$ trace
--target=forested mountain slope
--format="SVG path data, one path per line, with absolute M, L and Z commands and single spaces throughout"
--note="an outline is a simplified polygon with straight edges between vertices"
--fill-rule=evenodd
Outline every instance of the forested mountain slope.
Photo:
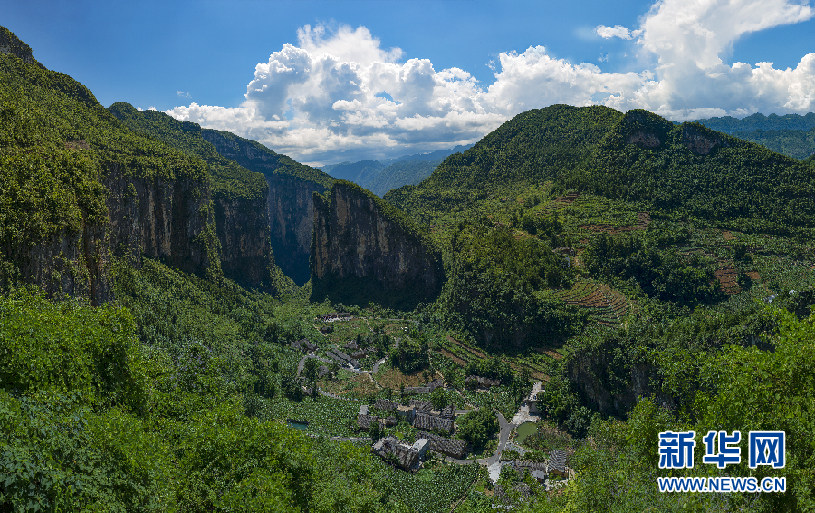
M 142 254 L 161 259 L 189 272 L 221 276 L 220 259 L 210 197 L 211 181 L 206 164 L 162 143 L 127 130 L 110 112 L 100 105 L 90 91 L 67 75 L 47 70 L 35 61 L 29 48 L 4 27 L 0 31 L 5 42 L 0 58 L 0 185 L 4 192 L 0 206 L 0 251 L 2 255 L 2 281 L 19 280 L 38 284 L 51 294 L 89 295 L 95 303 L 110 299 L 109 255 L 128 256 L 135 266 L 140 264 Z
M 578 108 L 565 105 L 556 105 L 544 109 L 528 111 L 518 115 L 489 134 L 467 151 L 451 155 L 440 164 L 429 178 L 414 186 L 407 186 L 387 193 L 385 199 L 425 221 L 446 212 L 463 210 L 490 196 L 498 195 L 547 180 L 558 180 L 570 167 L 577 166 L 590 157 L 594 148 L 623 114 L 605 107 Z
M 428 179 L 413 187 L 408 186 L 388 193 L 386 199 L 427 223 L 448 212 L 472 207 L 498 195 L 516 193 L 550 180 L 555 191 L 577 190 L 601 195 L 611 199 L 642 203 L 644 208 L 700 218 L 745 230 L 780 231 L 811 226 L 815 209 L 812 172 L 799 162 L 754 144 L 690 123 L 677 125 L 645 111 L 630 111 L 625 114 L 602 107 L 554 106 L 518 115 L 481 140 L 470 150 L 447 158 Z
M 677 126 L 647 111 L 629 111 L 605 137 L 590 160 L 583 166 L 575 168 L 564 182 L 565 186 L 619 199 L 644 202 L 650 208 L 704 219 L 743 230 L 784 232 L 797 227 L 812 228 L 815 211 L 815 175 L 800 162 L 771 151 L 761 146 L 715 132 L 695 123 L 687 123 Z
M 372 191 L 375 194 L 382 197 L 389 191 L 407 185 L 415 185 L 430 176 L 435 169 L 444 159 L 430 160 L 418 160 L 399 160 L 389 165 L 376 175 L 365 182 L 366 183 L 359 182 L 361 186 Z
M 223 131 L 197 130 L 197 125 L 117 106 L 134 128 L 155 132 L 149 138 L 128 128 L 71 78 L 39 67 L 27 46 L 3 28 L 0 32 L 0 486 L 0 511 L 221 511 L 485 513 L 510 508 L 526 513 L 652 511 L 815 511 L 815 345 L 815 257 L 810 220 L 812 156 L 803 163 L 693 123 L 676 126 L 649 112 L 555 106 L 518 115 L 471 149 L 449 157 L 430 179 L 387 195 L 405 205 L 413 219 L 373 194 Z M 267 215 L 272 204 L 292 238 L 289 248 L 314 240 L 314 288 L 290 286 L 278 296 L 242 287 L 221 273 L 215 196 L 257 200 L 265 184 Z M 785 432 L 785 468 L 749 467 L 747 436 L 742 437 L 740 463 L 659 469 L 659 433 L 693 430 L 698 450 L 708 430 Z M 784 493 L 661 493 L 656 480 L 663 477 L 787 479 Z M 423 439 L 434 441 L 413 473 L 400 468 L 410 446 Z M 384 435 L 405 446 L 387 455 L 370 450 Z M 392 415 L 397 403 L 413 406 L 414 421 Z M 544 478 L 514 471 L 511 467 L 544 469 Z M 455 460 L 435 453 L 455 449 Z
M 415 185 L 431 175 L 436 166 L 444 160 L 449 155 L 467 150 L 474 145 L 459 145 L 452 149 L 438 150 L 423 154 L 406 155 L 395 159 L 383 160 L 366 160 L 354 162 L 347 162 L 326 166 L 322 168 L 336 178 L 351 181 L 381 197 L 391 190 L 407 185 Z

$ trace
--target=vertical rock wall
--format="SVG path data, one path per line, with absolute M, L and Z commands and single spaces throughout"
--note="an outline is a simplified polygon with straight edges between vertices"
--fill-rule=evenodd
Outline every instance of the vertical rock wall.
M 141 255 L 161 260 L 187 273 L 205 274 L 211 266 L 218 266 L 218 245 L 212 229 L 212 214 L 210 204 L 210 191 L 207 183 L 188 179 L 168 180 L 160 177 L 148 178 L 137 178 L 124 173 L 115 165 L 110 165 L 103 181 L 109 191 L 107 202 L 110 223 L 109 232 L 109 245 L 114 255 L 127 256 L 134 266 L 140 266 Z
M 277 174 L 266 177 L 269 188 L 266 204 L 269 221 L 272 247 L 278 266 L 299 285 L 306 283 L 310 278 L 309 262 L 312 234 L 313 205 L 312 194 L 317 191 L 324 192 L 324 188 L 312 182 L 289 176 Z
M 224 275 L 247 287 L 270 291 L 271 285 L 271 271 L 274 265 L 274 260 L 270 244 L 269 225 L 266 208 L 266 196 L 253 200 L 242 198 L 231 199 L 216 197 L 214 201 L 214 216 L 217 236 L 221 247 L 221 265 Z
M 431 247 L 429 239 L 414 225 L 392 207 L 369 192 L 347 181 L 338 181 L 333 186 L 328 201 L 319 195 L 314 194 L 314 231 L 311 255 L 313 299 L 320 301 L 327 297 L 336 302 L 363 304 L 371 302 L 402 309 L 413 309 L 419 302 L 432 300 L 438 293 L 444 280 L 444 276 L 440 253 Z

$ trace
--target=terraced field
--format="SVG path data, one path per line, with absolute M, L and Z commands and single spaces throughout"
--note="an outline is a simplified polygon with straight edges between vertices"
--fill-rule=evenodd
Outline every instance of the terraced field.
M 558 292 L 557 295 L 568 304 L 588 309 L 591 317 L 602 325 L 619 325 L 621 321 L 631 310 L 632 306 L 623 295 L 607 286 L 589 282 L 581 281 L 568 290 Z

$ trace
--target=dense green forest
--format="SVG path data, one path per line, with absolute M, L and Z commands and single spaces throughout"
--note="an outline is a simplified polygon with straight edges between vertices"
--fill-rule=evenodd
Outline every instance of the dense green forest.
M 209 255 L 207 271 L 183 269 L 169 261 L 120 254 L 113 248 L 106 268 L 113 286 L 109 302 L 94 306 L 82 295 L 48 294 L 20 272 L 9 250 L 42 247 L 59 234 L 111 222 L 103 178 L 113 165 L 129 176 L 191 181 L 198 194 L 211 190 L 214 198 L 255 199 L 267 185 L 247 161 L 219 156 L 197 125 L 118 103 L 105 110 L 84 86 L 25 57 L 32 50 L 3 28 L 13 53 L 0 53 L 0 407 L 0 511 L 96 511 L 491 512 L 500 507 L 522 512 L 625 511 L 815 511 L 815 325 L 815 247 L 812 243 L 815 159 L 797 160 L 694 122 L 676 125 L 650 112 L 558 105 L 519 114 L 467 150 L 447 156 L 425 180 L 387 192 L 384 200 L 364 191 L 385 216 L 441 254 L 446 278 L 439 295 L 407 312 L 387 308 L 351 289 L 345 303 L 313 302 L 311 282 L 299 288 L 278 269 L 273 293 L 245 288 L 220 273 L 221 248 L 212 243 L 212 205 L 203 203 L 209 229 L 195 240 Z M 707 430 L 786 432 L 786 467 L 748 466 L 746 436 L 741 437 L 741 462 L 723 468 L 701 463 Z M 669 476 L 786 477 L 785 493 L 660 493 L 656 478 Z M 695 468 L 659 469 L 658 433 L 695 431 Z M 452 456 L 435 446 L 408 472 L 395 452 L 382 457 L 371 446 L 385 436 L 404 444 L 439 438 L 463 451 Z M 273 171 L 331 187 L 335 179 L 255 143 L 242 140 L 280 165 Z M 450 407 L 445 420 L 421 424 L 395 414 L 396 404 L 423 416 Z M 512 467 L 544 465 L 545 479 Z M 767 123 L 808 122 L 804 118 L 768 116 Z M 559 454 L 568 469 L 552 472 Z

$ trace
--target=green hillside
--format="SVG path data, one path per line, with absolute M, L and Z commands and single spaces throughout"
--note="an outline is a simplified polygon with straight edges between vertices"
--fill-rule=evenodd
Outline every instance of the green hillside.
M 407 185 L 415 185 L 430 176 L 435 169 L 444 159 L 437 160 L 400 160 L 389 165 L 380 172 L 374 177 L 365 183 L 359 183 L 364 187 L 370 190 L 375 194 L 382 197 L 389 191 Z
M 453 150 L 438 150 L 427 154 L 418 154 L 385 161 L 378 161 L 366 160 L 355 162 L 346 162 L 322 167 L 327 172 L 333 177 L 354 182 L 382 198 L 389 191 L 407 185 L 414 185 L 429 177 L 438 165 L 443 161 L 445 157 L 453 153 Z M 465 149 L 471 146 L 458 146 L 459 149 Z
M 407 186 L 387 193 L 385 199 L 423 220 L 429 220 L 446 213 L 463 211 L 486 199 L 538 184 L 546 180 L 558 179 L 574 166 L 579 166 L 592 155 L 592 151 L 622 114 L 606 107 L 577 108 L 565 105 L 556 105 L 545 109 L 528 111 L 517 116 L 486 136 L 473 147 L 463 153 L 451 155 L 440 164 L 430 177 L 416 186 Z
M 814 210 L 812 173 L 797 161 L 733 137 L 711 131 L 697 124 L 676 125 L 645 111 L 631 111 L 625 114 L 601 107 L 581 108 L 555 106 L 520 114 L 497 129 L 465 153 L 448 157 L 427 180 L 414 187 L 404 187 L 386 194 L 386 199 L 425 222 L 431 222 L 453 212 L 475 207 L 501 195 L 514 196 L 550 181 L 554 191 L 578 190 L 628 202 L 640 203 L 640 208 L 677 216 L 691 216 L 743 230 L 784 231 L 800 227 L 811 228 Z
M 111 257 L 112 300 L 93 307 L 82 294 L 46 296 L 31 277 L 17 276 L 11 259 L 0 259 L 0 512 L 57 511 L 299 512 L 420 513 L 691 511 L 770 513 L 815 511 L 815 246 L 813 240 L 815 156 L 799 161 L 694 122 L 676 125 L 646 111 L 558 105 L 520 114 L 462 153 L 451 154 L 422 182 L 388 192 L 384 199 L 227 132 L 213 132 L 159 113 L 142 113 L 121 102 L 105 110 L 83 85 L 37 64 L 28 46 L 0 27 L 0 250 L 53 262 L 64 260 L 57 233 L 99 230 L 95 243 L 105 243 L 105 227 L 132 223 L 129 211 L 108 219 L 124 196 L 111 203 L 103 179 L 112 170 L 163 184 L 187 179 L 189 196 L 263 200 L 261 171 L 328 188 L 337 183 L 376 205 L 386 218 L 441 252 L 446 280 L 437 298 L 406 313 L 383 307 L 357 287 L 343 297 L 369 306 L 309 301 L 311 285 L 288 287 L 276 296 L 244 288 L 217 272 L 217 251 L 209 273 L 187 272 L 179 262 Z M 783 493 L 662 493 L 656 480 L 674 477 L 786 479 Z M 749 468 L 747 432 L 784 431 L 786 466 Z M 694 431 L 696 461 L 693 468 L 659 469 L 659 433 Z M 741 431 L 741 461 L 722 467 L 702 461 L 706 432 Z M 210 220 L 203 234 L 180 230 L 176 246 L 191 238 L 201 251 L 215 251 Z M 404 470 L 406 446 L 434 440 L 419 466 Z M 380 456 L 371 446 L 385 436 L 405 447 Z M 221 157 L 217 145 L 233 141 L 234 161 Z M 397 404 L 415 408 L 413 422 L 396 414 Z M 545 469 L 545 480 L 530 472 L 515 472 L 511 466 Z M 562 456 L 567 472 L 550 471 Z M 209 199 L 200 209 L 212 218 Z M 89 247 L 80 260 L 94 261 Z
M 246 169 L 234 162 L 219 155 L 212 144 L 202 138 L 200 125 L 190 122 L 180 122 L 162 112 L 154 111 L 139 111 L 126 102 L 116 102 L 109 107 L 110 112 L 126 126 L 133 131 L 161 141 L 189 155 L 201 158 L 208 164 L 213 181 L 213 193 L 229 200 L 234 198 L 255 199 L 264 197 L 267 187 L 262 176 Z
M 643 202 L 651 209 L 704 219 L 710 222 L 745 230 L 782 232 L 794 227 L 811 227 L 815 206 L 813 195 L 815 184 L 811 171 L 799 162 L 766 149 L 691 123 L 676 126 L 646 111 L 630 111 L 607 135 L 590 162 L 575 172 L 565 182 L 568 186 L 612 198 Z

